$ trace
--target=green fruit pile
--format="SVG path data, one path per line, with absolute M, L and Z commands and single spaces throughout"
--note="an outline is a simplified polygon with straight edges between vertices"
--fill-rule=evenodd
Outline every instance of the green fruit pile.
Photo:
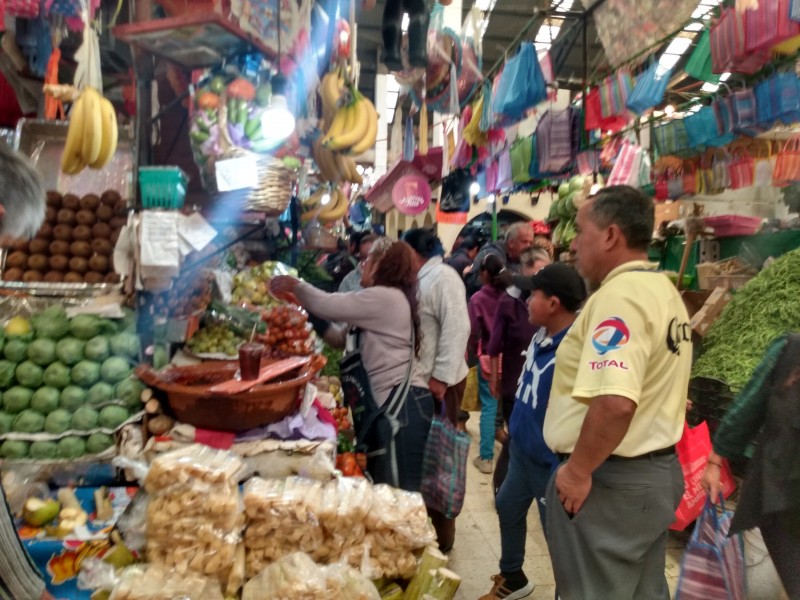
M 188 349 L 195 354 L 223 354 L 233 357 L 238 356 L 238 348 L 244 341 L 243 337 L 238 336 L 229 328 L 219 324 L 210 324 L 197 331 L 187 343 Z
M 73 459 L 88 454 L 97 454 L 114 446 L 113 431 L 142 408 L 140 399 L 144 386 L 132 376 L 132 366 L 139 358 L 139 337 L 134 333 L 131 315 L 117 322 L 90 315 L 78 315 L 70 320 L 62 308 L 53 306 L 27 320 L 18 316 L 8 323 L 0 336 L 0 458 L 10 460 L 27 458 L 38 459 Z
M 256 306 L 263 306 L 268 307 L 278 305 L 282 303 L 274 298 L 268 292 L 269 281 L 277 275 L 289 275 L 297 277 L 297 271 L 280 262 L 274 261 L 267 261 L 250 269 L 236 274 L 233 279 L 232 302 L 237 305 L 244 303 Z

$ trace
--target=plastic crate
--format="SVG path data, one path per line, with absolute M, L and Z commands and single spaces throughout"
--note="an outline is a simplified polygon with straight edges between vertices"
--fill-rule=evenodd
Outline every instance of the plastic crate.
M 179 209 L 183 206 L 186 194 L 188 178 L 184 172 L 178 167 L 139 167 L 139 184 L 141 195 L 142 207 L 146 209 Z
M 728 237 L 752 235 L 758 232 L 763 220 L 759 217 L 754 217 L 739 215 L 720 215 L 722 216 L 705 217 L 704 221 L 706 225 L 713 228 L 715 237 L 719 238 Z

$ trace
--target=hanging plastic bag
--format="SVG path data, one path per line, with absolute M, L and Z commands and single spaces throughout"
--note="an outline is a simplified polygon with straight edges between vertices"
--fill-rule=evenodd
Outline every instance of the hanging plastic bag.
M 699 519 L 682 558 L 675 600 L 745 600 L 747 596 L 743 539 L 741 534 L 729 535 L 733 512 L 724 509 L 724 501 L 720 497 L 721 515 L 706 495 Z
M 470 200 L 469 187 L 472 182 L 472 178 L 467 170 L 463 169 L 455 169 L 443 179 L 440 203 L 439 208 L 442 212 L 468 212 L 470 204 Z
M 605 118 L 602 113 L 602 106 L 599 88 L 593 88 L 586 96 L 584 108 L 584 129 L 588 131 L 599 129 L 605 132 L 608 131 L 614 132 L 619 131 L 627 125 L 629 119 L 625 116 L 619 115 L 613 115 Z
M 514 184 L 513 179 L 512 167 L 510 153 L 509 149 L 504 149 L 498 156 L 497 165 L 498 163 L 498 180 L 497 187 L 500 191 L 512 188 Z
M 623 144 L 607 182 L 607 185 L 624 185 L 637 186 L 639 179 L 639 170 L 643 151 L 641 147 L 626 140 Z
M 626 104 L 627 108 L 633 112 L 640 115 L 645 111 L 660 103 L 663 99 L 672 70 L 666 68 L 657 61 L 654 61 L 652 65 L 637 79 L 636 85 Z
M 513 183 L 518 184 L 526 183 L 531 180 L 530 169 L 533 151 L 533 145 L 534 141 L 531 135 L 526 137 L 517 139 L 512 146 L 510 152 L 512 177 Z
M 748 52 L 768 51 L 779 45 L 779 51 L 790 53 L 797 49 L 797 42 L 787 42 L 791 38 L 800 35 L 800 24 L 794 22 L 789 19 L 789 0 L 759 1 L 757 9 L 744 12 L 745 30 L 745 46 Z
M 517 54 L 507 61 L 492 101 L 492 106 L 495 114 L 512 123 L 521 120 L 525 115 L 526 111 L 546 98 L 546 86 L 534 45 L 526 42 L 521 45 Z
M 719 150 L 713 153 L 713 162 L 712 166 L 713 178 L 713 188 L 718 194 L 731 186 L 729 166 L 730 160 L 728 153 L 724 150 Z
M 753 185 L 761 187 L 766 187 L 772 185 L 773 171 L 775 164 L 775 160 L 772 154 L 772 144 L 770 141 L 762 140 L 754 158 L 754 168 Z M 764 156 L 764 148 L 766 151 Z
M 772 178 L 774 186 L 783 187 L 797 181 L 800 181 L 800 137 L 795 137 L 786 141 L 783 147 L 777 156 Z
M 702 473 L 706 466 L 707 458 L 712 449 L 711 441 L 707 423 L 704 421 L 692 429 L 685 423 L 682 437 L 676 445 L 676 450 L 683 474 L 685 488 L 684 493 L 676 513 L 676 520 L 670 525 L 670 529 L 677 530 L 683 530 L 700 516 L 707 496 L 701 485 Z M 721 489 L 725 498 L 731 495 L 735 488 L 735 482 L 726 465 L 721 471 Z
M 702 108 L 698 111 L 685 117 L 686 129 L 690 145 L 696 148 L 701 148 L 720 135 L 717 119 L 713 108 L 709 106 Z
M 714 73 L 720 74 L 728 71 L 749 74 L 759 71 L 770 58 L 768 51 L 747 52 L 745 41 L 745 30 L 744 15 L 738 13 L 732 8 L 723 8 L 719 18 L 710 27 L 710 43 L 712 62 L 712 69 Z
M 740 147 L 734 151 L 729 165 L 730 179 L 730 185 L 731 189 L 739 189 L 752 186 L 754 179 L 754 163 L 753 159 L 749 154 L 746 148 Z
M 664 156 L 672 154 L 677 154 L 688 150 L 690 147 L 686 125 L 683 119 L 675 119 L 653 129 L 653 139 L 655 147 L 659 156 Z
M 682 181 L 684 194 L 693 195 L 697 193 L 697 169 L 694 161 L 685 161 L 684 164 L 682 174 Z
M 601 114 L 602 118 L 608 118 L 627 114 L 626 105 L 628 99 L 633 89 L 633 79 L 630 73 L 627 69 L 619 69 L 617 72 L 603 80 L 599 87 L 601 107 Z
M 706 28 L 701 34 L 699 40 L 684 69 L 687 74 L 701 81 L 718 84 L 720 80 L 720 75 L 714 73 L 713 70 L 710 46 L 710 32 Z
M 579 174 L 584 175 L 590 175 L 597 171 L 599 167 L 599 155 L 597 150 L 592 149 L 579 153 L 576 158 L 576 162 Z
M 573 130 L 575 126 L 574 111 L 570 108 L 559 110 L 547 110 L 540 120 L 536 129 L 537 151 L 540 173 L 558 173 L 564 170 L 571 164 L 577 149 L 573 144 L 574 137 Z

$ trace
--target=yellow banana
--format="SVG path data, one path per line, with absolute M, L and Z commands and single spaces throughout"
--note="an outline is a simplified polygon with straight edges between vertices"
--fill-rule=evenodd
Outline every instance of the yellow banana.
M 102 139 L 100 152 L 96 160 L 89 165 L 91 168 L 98 169 L 106 165 L 112 158 L 116 150 L 118 139 L 118 125 L 115 111 L 113 106 L 108 99 L 101 97 L 100 101 L 102 117 Z
M 342 93 L 342 84 L 341 69 L 337 68 L 327 72 L 323 77 L 320 87 L 320 94 L 324 108 L 331 113 L 335 112 L 337 107 L 337 103 Z
M 378 119 L 378 114 L 373 104 L 368 98 L 364 97 L 362 101 L 367 105 L 365 106 L 368 118 L 368 126 L 364 137 L 350 148 L 350 154 L 356 156 L 362 154 L 374 146 L 377 137 Z
M 85 165 L 81 158 L 82 144 L 84 132 L 83 94 L 74 102 L 71 110 L 66 142 L 61 161 L 61 167 L 62 171 L 68 174 L 74 174 L 82 170 Z
M 331 192 L 331 199 L 324 209 L 319 213 L 318 218 L 321 222 L 332 222 L 340 219 L 343 217 L 347 210 L 349 202 L 345 194 L 341 192 L 338 188 L 334 188 Z
M 352 176 L 350 166 L 348 162 L 348 158 L 342 154 L 338 153 L 333 153 L 334 158 L 338 172 L 341 174 L 343 180 L 352 182 Z
M 334 151 L 343 151 L 349 149 L 364 138 L 369 124 L 369 118 L 366 104 L 363 101 L 363 96 L 358 95 L 355 101 L 347 108 L 354 113 L 351 125 L 338 135 L 329 136 L 327 142 L 323 140 L 323 145 Z
M 86 164 L 90 164 L 96 161 L 100 153 L 102 138 L 102 112 L 99 93 L 92 88 L 88 87 L 84 89 L 83 94 L 86 98 L 83 104 L 84 120 L 84 131 L 81 156 L 83 160 Z
M 341 179 L 333 154 L 321 145 L 321 139 L 318 137 L 312 145 L 312 151 L 320 172 L 320 176 L 327 181 L 336 182 Z
M 325 145 L 328 140 L 334 136 L 338 136 L 344 131 L 346 131 L 347 123 L 349 117 L 348 106 L 343 106 L 337 110 L 329 127 L 326 135 L 323 137 L 322 144 Z

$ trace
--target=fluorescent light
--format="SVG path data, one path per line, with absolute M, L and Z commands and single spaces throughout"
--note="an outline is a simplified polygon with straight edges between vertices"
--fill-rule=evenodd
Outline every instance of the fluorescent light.
M 663 54 L 659 60 L 659 64 L 663 69 L 667 70 L 671 70 L 677 63 L 681 56 L 676 54 Z
M 410 19 L 408 13 L 404 13 L 403 16 L 402 20 L 401 27 L 402 32 L 407 32 L 409 27 Z

